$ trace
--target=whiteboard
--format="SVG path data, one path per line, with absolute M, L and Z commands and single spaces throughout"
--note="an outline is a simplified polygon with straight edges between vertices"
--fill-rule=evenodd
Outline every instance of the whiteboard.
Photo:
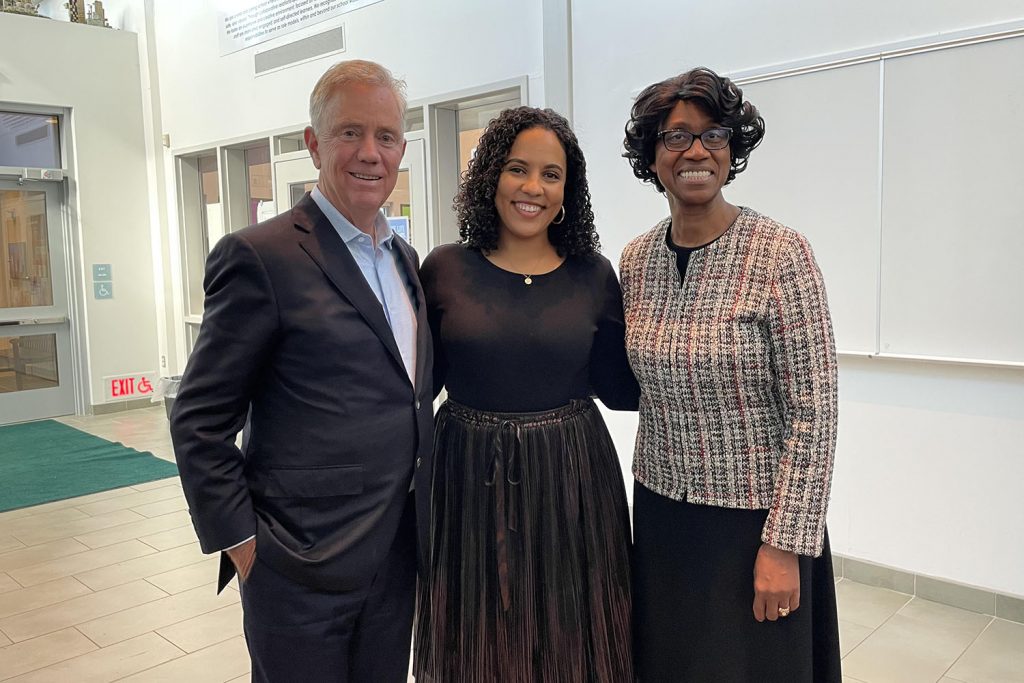
M 1010 362 L 1024 361 L 1024 138 L 1024 36 L 889 59 L 885 61 L 884 93 L 880 340 L 880 352 Z M 979 143 L 978 131 L 988 139 Z
M 723 191 L 730 202 L 756 209 L 807 236 L 825 279 L 838 350 L 871 353 L 877 352 L 879 236 L 879 134 L 880 62 L 874 62 L 743 85 L 744 96 L 758 108 L 766 122 L 766 135 L 761 145 L 751 153 L 748 167 Z

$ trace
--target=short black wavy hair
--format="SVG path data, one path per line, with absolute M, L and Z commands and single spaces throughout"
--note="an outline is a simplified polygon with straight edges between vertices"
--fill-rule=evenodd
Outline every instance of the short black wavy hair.
M 552 131 L 559 140 L 566 154 L 567 164 L 563 204 L 565 212 L 563 221 L 559 224 L 551 223 L 548 228 L 548 238 L 561 257 L 595 254 L 601 249 L 595 226 L 586 174 L 586 162 L 578 141 L 567 120 L 555 111 L 524 106 L 505 110 L 489 124 L 479 140 L 475 154 L 470 161 L 453 204 L 459 225 L 460 241 L 471 248 L 486 252 L 497 249 L 500 222 L 495 203 L 495 195 L 500 175 L 516 138 L 524 130 L 540 127 Z
M 743 91 L 730 80 L 705 67 L 699 67 L 649 86 L 637 96 L 631 111 L 630 119 L 625 126 L 624 156 L 629 162 L 636 177 L 643 181 L 652 183 L 660 193 L 666 191 L 651 168 L 654 162 L 658 133 L 667 116 L 679 101 L 690 101 L 697 105 L 719 124 L 733 130 L 730 142 L 730 169 L 726 185 L 746 168 L 749 155 L 760 143 L 765 133 L 765 124 L 756 107 L 743 99 Z

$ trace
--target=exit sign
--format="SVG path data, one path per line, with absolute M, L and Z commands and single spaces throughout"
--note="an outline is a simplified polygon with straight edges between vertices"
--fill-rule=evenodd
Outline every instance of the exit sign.
M 105 377 L 104 381 L 106 400 L 110 402 L 152 397 L 155 386 L 155 373 L 137 373 L 125 375 Z

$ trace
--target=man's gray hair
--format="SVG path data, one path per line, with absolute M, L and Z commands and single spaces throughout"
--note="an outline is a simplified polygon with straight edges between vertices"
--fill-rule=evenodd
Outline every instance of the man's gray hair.
M 321 117 L 332 94 L 339 88 L 351 82 L 388 88 L 394 93 L 404 120 L 407 102 L 405 94 L 406 86 L 404 81 L 395 77 L 390 70 L 375 62 L 364 60 L 346 60 L 338 63 L 331 67 L 320 77 L 311 94 L 309 111 L 311 124 L 315 133 L 321 133 Z

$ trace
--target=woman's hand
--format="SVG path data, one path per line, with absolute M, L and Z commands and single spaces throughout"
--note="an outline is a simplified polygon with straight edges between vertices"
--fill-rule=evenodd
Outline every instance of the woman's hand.
M 795 553 L 784 551 L 764 543 L 760 547 L 756 557 L 753 574 L 754 578 L 754 593 L 753 612 L 756 620 L 761 623 L 766 619 L 774 621 L 798 609 L 800 600 L 800 583 L 798 557 Z

